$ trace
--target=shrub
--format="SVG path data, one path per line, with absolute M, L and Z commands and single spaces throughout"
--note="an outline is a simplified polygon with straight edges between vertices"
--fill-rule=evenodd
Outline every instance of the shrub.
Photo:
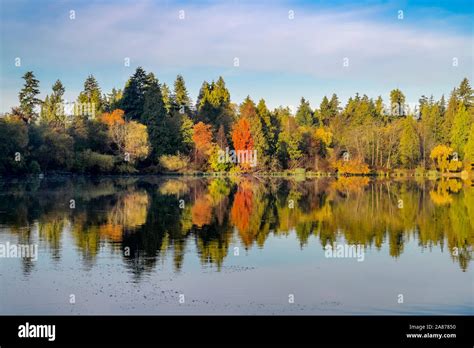
M 114 157 L 110 155 L 107 155 L 94 152 L 89 149 L 79 153 L 76 157 L 75 165 L 75 169 L 80 172 L 97 173 L 106 173 L 112 171 L 114 164 Z
M 175 172 L 178 171 L 184 170 L 189 162 L 189 158 L 185 156 L 179 154 L 177 155 L 162 155 L 159 159 L 159 161 L 162 167 L 169 171 Z

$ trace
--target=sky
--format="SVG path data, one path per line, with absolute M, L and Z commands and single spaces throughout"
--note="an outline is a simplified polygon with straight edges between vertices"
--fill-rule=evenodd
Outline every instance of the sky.
M 87 76 L 92 73 L 97 79 L 103 93 L 109 93 L 112 88 L 122 88 L 138 66 L 155 74 L 161 83 L 173 84 L 177 74 L 183 75 L 190 95 L 195 101 L 202 82 L 224 77 L 233 102 L 240 103 L 248 95 L 256 101 L 263 97 L 271 109 L 280 105 L 298 106 L 301 96 L 310 101 L 312 107 L 318 107 L 323 97 L 336 93 L 343 103 L 357 92 L 375 98 L 380 95 L 387 101 L 391 89 L 398 88 L 404 92 L 409 103 L 415 103 L 421 95 L 446 96 L 467 76 L 472 82 L 474 45 L 473 39 L 474 19 L 474 0 L 422 1 L 206 1 L 132 1 L 0 0 L 0 113 L 18 104 L 18 93 L 23 83 L 21 76 L 27 71 L 33 71 L 40 82 L 41 98 L 51 93 L 51 86 L 59 78 L 66 87 L 65 100 L 72 101 L 76 99 Z

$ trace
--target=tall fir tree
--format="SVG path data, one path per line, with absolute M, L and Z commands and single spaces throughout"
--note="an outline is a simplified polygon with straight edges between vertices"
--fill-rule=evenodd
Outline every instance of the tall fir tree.
M 397 88 L 398 89 L 395 89 L 390 92 L 391 114 L 393 116 L 402 116 L 406 115 L 405 108 L 405 100 L 406 100 L 405 96 L 401 90 Z
M 52 94 L 49 96 L 47 95 L 41 109 L 41 121 L 49 124 L 55 127 L 65 127 L 65 117 L 63 101 L 63 96 L 65 92 L 65 89 L 60 80 L 57 80 L 52 87 Z
M 185 84 L 184 78 L 180 75 L 178 75 L 174 83 L 173 103 L 180 112 L 182 114 L 189 114 L 190 112 L 191 101 L 187 90 Z
M 139 120 L 142 115 L 144 110 L 145 94 L 146 89 L 149 82 L 149 78 L 143 68 L 138 67 L 135 72 L 128 81 L 124 89 L 123 96 L 121 102 L 121 109 L 124 110 L 126 118 L 132 120 Z M 160 93 L 161 96 L 161 90 Z
M 298 125 L 303 126 L 311 127 L 315 125 L 316 121 L 313 116 L 313 112 L 308 101 L 305 100 L 305 98 L 301 98 L 299 107 L 298 108 L 296 114 L 295 119 Z
M 456 89 L 453 89 L 450 95 L 445 113 L 444 112 L 443 122 L 441 130 L 442 138 L 443 143 L 449 144 L 451 140 L 451 131 L 454 119 L 458 109 L 458 103 Z
M 319 113 L 320 121 L 323 125 L 328 126 L 330 122 L 331 116 L 331 107 L 328 98 L 324 96 L 320 104 Z
M 172 102 L 172 97 L 170 89 L 166 83 L 162 83 L 164 84 L 161 84 L 161 91 L 164 104 L 167 111 L 167 112 L 171 112 L 173 107 Z
M 416 122 L 410 115 L 403 120 L 403 126 L 401 135 L 400 140 L 400 148 L 399 146 L 400 158 L 401 164 L 406 168 L 413 168 L 418 162 L 420 158 L 420 143 L 419 136 L 416 130 Z
M 459 104 L 457 113 L 455 115 L 451 131 L 451 146 L 458 154 L 462 159 L 464 156 L 464 148 L 468 141 L 470 133 L 472 121 L 470 116 L 462 100 Z
M 41 100 L 36 97 L 40 94 L 39 87 L 39 81 L 35 77 L 32 71 L 28 71 L 22 77 L 25 81 L 23 87 L 19 93 L 20 109 L 22 113 L 25 122 L 29 123 L 34 122 L 38 115 L 37 111 L 35 110 L 37 106 L 41 105 Z
M 82 92 L 78 95 L 78 101 L 81 105 L 82 113 L 90 117 L 99 117 L 103 110 L 103 104 L 101 91 L 97 81 L 93 75 L 89 75 L 86 79 L 84 83 L 84 88 Z
M 174 143 L 176 134 L 171 131 L 170 122 L 163 100 L 160 86 L 157 79 L 152 79 L 150 78 L 148 82 L 148 87 L 145 93 L 144 98 L 143 113 L 142 111 L 141 122 L 147 126 L 149 140 L 152 147 L 151 156 L 152 160 L 157 164 L 159 160 L 159 157 L 165 154 L 170 154 L 174 152 Z
M 457 94 L 458 100 L 462 102 L 466 108 L 468 108 L 474 105 L 474 92 L 470 85 L 469 81 L 466 77 L 461 81 L 460 85 L 457 90 Z
M 201 88 L 198 96 L 197 111 L 197 120 L 212 125 L 215 131 L 216 131 L 221 124 L 224 125 L 226 132 L 229 132 L 234 118 L 233 110 L 230 101 L 230 94 L 225 85 L 224 79 L 220 76 L 217 82 L 211 82 L 211 84 L 204 82 Z

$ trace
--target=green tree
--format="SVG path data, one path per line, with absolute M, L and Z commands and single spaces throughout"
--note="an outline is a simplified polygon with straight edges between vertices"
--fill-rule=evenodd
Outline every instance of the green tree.
M 116 109 L 120 108 L 121 104 L 121 100 L 123 96 L 123 93 L 121 89 L 118 89 L 112 88 L 111 92 L 104 97 L 103 99 L 104 107 L 104 111 L 107 112 L 111 112 Z
M 30 123 L 34 121 L 38 115 L 35 110 L 36 106 L 41 105 L 41 100 L 36 97 L 40 94 L 39 87 L 39 81 L 35 77 L 32 71 L 27 71 L 22 78 L 25 80 L 24 85 L 19 94 L 20 108 L 24 116 L 24 120 L 26 123 Z
M 181 116 L 180 137 L 181 142 L 180 147 L 181 151 L 185 153 L 185 154 L 189 154 L 192 151 L 193 147 L 193 140 L 192 140 L 194 124 L 192 120 L 189 116 L 185 115 Z
M 457 96 L 459 101 L 463 103 L 466 107 L 467 108 L 474 105 L 474 92 L 469 83 L 469 79 L 465 78 L 461 81 L 460 85 L 457 90 Z
M 420 142 L 419 137 L 416 130 L 416 123 L 414 119 L 409 116 L 404 120 L 403 125 L 402 131 L 400 139 L 400 160 L 403 166 L 407 168 L 413 168 L 417 163 L 420 158 Z
M 177 110 L 180 110 L 180 113 L 183 114 L 185 113 L 189 115 L 191 110 L 189 110 L 191 103 L 185 84 L 184 78 L 180 75 L 178 75 L 174 83 L 174 88 L 173 101 L 175 105 Z
M 52 87 L 52 92 L 51 97 L 47 95 L 43 103 L 41 111 L 41 119 L 42 121 L 50 124 L 55 127 L 65 126 L 65 118 L 63 100 L 63 96 L 65 92 L 65 89 L 60 80 L 57 80 Z
M 315 125 L 316 121 L 313 117 L 313 112 L 311 109 L 309 102 L 304 99 L 306 98 L 301 98 L 299 107 L 298 107 L 295 118 L 297 124 L 301 126 L 306 126 L 310 127 L 314 125 Z
M 451 141 L 451 131 L 454 119 L 458 109 L 458 102 L 456 94 L 457 94 L 456 89 L 452 89 L 454 90 L 451 92 L 447 107 L 443 117 L 443 120 L 441 130 L 441 136 L 443 143 L 447 143 Z
M 464 157 L 466 161 L 468 164 L 473 163 L 474 163 L 474 122 L 471 126 L 469 137 L 467 142 L 464 148 Z
M 161 91 L 164 104 L 167 111 L 168 112 L 170 112 L 172 109 L 172 98 L 170 89 L 166 83 L 163 83 L 161 86 Z
M 250 125 L 250 130 L 251 136 L 253 140 L 253 149 L 257 151 L 258 165 L 259 168 L 264 168 L 268 163 L 269 144 L 266 136 L 265 129 L 265 122 L 260 116 L 257 112 L 256 106 L 252 99 L 248 95 L 240 107 L 240 119 L 245 118 L 249 119 Z
M 401 116 L 405 115 L 404 104 L 405 106 L 405 96 L 402 92 L 402 91 L 397 88 L 391 91 L 390 94 L 391 110 L 391 114 L 394 116 Z
M 197 114 L 197 120 L 207 124 L 211 124 L 216 131 L 221 124 L 223 124 L 227 134 L 228 133 L 234 119 L 234 115 L 230 101 L 230 94 L 225 85 L 224 79 L 220 76 L 217 82 L 211 82 L 211 84 L 204 82 L 198 95 Z
M 279 130 L 278 126 L 278 121 L 275 115 L 269 111 L 267 107 L 264 99 L 261 99 L 257 105 L 256 112 L 260 120 L 265 138 L 267 143 L 266 148 L 267 153 L 265 155 L 268 159 L 272 158 L 276 151 L 278 139 L 278 134 Z
M 459 104 L 457 113 L 455 114 L 451 131 L 451 145 L 462 159 L 464 155 L 464 148 L 467 143 L 470 134 L 471 122 L 472 124 L 471 118 L 462 100 Z
M 83 91 L 79 94 L 78 99 L 78 103 L 80 103 L 83 114 L 89 117 L 96 117 L 100 116 L 103 111 L 103 104 L 101 91 L 97 81 L 93 75 L 89 75 L 84 83 L 84 87 Z
M 143 68 L 138 67 L 135 72 L 128 81 L 124 89 L 123 96 L 121 103 L 121 109 L 125 111 L 125 115 L 127 119 L 138 120 L 140 119 L 143 113 L 145 100 L 145 92 L 147 88 L 148 80 L 147 74 Z M 160 93 L 161 96 L 161 90 Z
M 173 146 L 174 138 L 177 135 L 175 131 L 170 129 L 170 122 L 163 100 L 160 86 L 157 79 L 153 79 L 155 80 L 149 81 L 149 85 L 145 93 L 143 110 L 141 122 L 147 126 L 149 142 L 150 142 L 152 149 L 151 154 L 152 160 L 157 164 L 159 160 L 159 157 L 165 154 L 172 154 L 174 151 Z

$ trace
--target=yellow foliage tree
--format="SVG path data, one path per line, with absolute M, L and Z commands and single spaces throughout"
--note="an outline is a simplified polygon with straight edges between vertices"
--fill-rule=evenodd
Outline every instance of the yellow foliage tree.
M 433 148 L 430 154 L 430 158 L 434 161 L 437 167 L 442 173 L 449 171 L 454 172 L 460 170 L 462 167 L 462 162 L 455 158 L 451 160 L 448 158 L 453 155 L 453 148 L 445 145 L 438 145 Z
M 330 131 L 320 127 L 321 128 L 316 129 L 315 133 L 315 137 L 319 139 L 327 146 L 328 146 L 332 143 L 333 135 Z

